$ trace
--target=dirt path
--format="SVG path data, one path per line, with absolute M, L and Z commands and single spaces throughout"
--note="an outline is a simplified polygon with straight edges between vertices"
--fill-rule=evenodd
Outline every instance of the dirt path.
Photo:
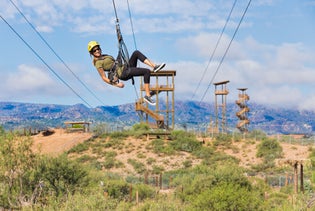
M 54 133 L 48 136 L 45 136 L 41 133 L 37 135 L 33 136 L 32 135 L 34 142 L 34 146 L 33 147 L 34 151 L 42 153 L 42 154 L 57 155 L 72 148 L 74 146 L 85 141 L 92 137 L 92 133 L 76 132 L 68 132 L 63 129 L 53 129 Z

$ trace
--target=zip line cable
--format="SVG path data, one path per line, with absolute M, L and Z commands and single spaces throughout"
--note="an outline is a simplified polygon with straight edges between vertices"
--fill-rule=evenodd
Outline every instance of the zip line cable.
M 14 28 L 0 15 L 1 18 L 9 27 L 21 40 L 37 57 L 40 61 L 41 60 L 46 67 L 62 82 L 78 97 L 87 105 L 91 108 L 93 107 L 77 93 L 72 87 L 57 74 L 45 61 L 32 47 L 28 44 Z
M 128 9 L 130 22 L 133 36 L 134 46 L 135 44 L 135 48 L 137 51 L 137 46 L 135 36 L 133 24 L 131 12 L 129 2 L 129 0 L 127 0 Z
M 227 52 L 228 52 L 235 37 L 237 32 L 238 32 L 240 26 L 249 7 L 251 2 L 251 0 L 249 0 L 249 1 L 245 10 L 243 13 L 243 14 L 233 35 L 226 50 L 225 51 L 223 56 L 210 82 L 207 87 L 207 88 L 204 93 L 200 101 L 200 102 L 203 101 L 204 98 L 209 88 L 213 82 L 213 81 L 219 70 L 227 54 Z
M 133 36 L 134 46 L 135 44 L 135 48 L 137 51 L 137 46 L 135 36 L 133 24 L 131 13 L 129 2 L 128 0 L 127 1 L 128 9 L 130 22 Z M 138 100 L 139 98 L 138 92 L 137 90 L 135 85 L 134 84 L 134 88 L 137 98 Z
M 215 46 L 214 50 L 211 55 L 207 65 L 198 84 L 193 94 L 192 99 L 194 98 L 201 84 L 202 80 L 203 80 L 208 69 L 210 64 L 211 63 L 218 46 L 220 42 L 227 25 L 227 24 L 229 21 L 232 13 L 236 4 L 237 0 L 235 0 L 229 14 L 227 19 L 226 20 L 225 24 L 217 41 Z
M 70 68 L 65 62 L 56 52 L 51 46 L 38 31 L 34 26 L 26 17 L 23 13 L 12 0 L 9 0 L 13 6 L 17 9 L 20 14 L 30 26 L 41 39 L 48 47 L 54 54 L 63 64 L 72 74 L 90 93 L 91 94 L 102 104 L 105 105 L 105 103 L 98 98 L 87 86 Z
M 115 2 L 116 1 L 112 0 L 113 5 L 116 18 L 116 31 L 119 44 L 119 52 L 121 55 L 124 62 L 129 66 L 129 57 L 128 50 L 123 39 L 120 28 L 119 21 L 116 8 Z M 134 84 L 134 80 L 132 77 L 132 83 L 134 87 L 137 98 L 139 98 L 136 88 Z M 129 6 L 129 3 L 127 2 L 128 4 L 128 8 L 130 12 Z

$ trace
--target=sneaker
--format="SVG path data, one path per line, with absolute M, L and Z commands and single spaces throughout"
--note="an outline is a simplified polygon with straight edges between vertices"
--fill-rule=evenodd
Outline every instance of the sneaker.
M 144 97 L 144 101 L 145 101 L 151 105 L 155 105 L 156 103 L 150 98 L 152 97 L 146 96 Z
M 158 72 L 160 70 L 165 67 L 165 65 L 167 64 L 163 63 L 159 65 L 155 65 L 155 67 L 153 69 L 154 72 Z
M 150 91 L 150 95 L 151 97 L 155 95 L 156 93 L 156 91 Z

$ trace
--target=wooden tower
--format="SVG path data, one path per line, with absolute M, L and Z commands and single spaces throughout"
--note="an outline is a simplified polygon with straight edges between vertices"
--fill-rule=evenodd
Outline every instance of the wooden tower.
M 238 96 L 239 98 L 240 99 L 236 100 L 236 104 L 240 107 L 240 111 L 237 112 L 236 115 L 239 119 L 239 121 L 236 127 L 243 133 L 249 132 L 248 131 L 248 125 L 250 122 L 248 118 L 249 107 L 247 106 L 247 102 L 249 99 L 249 97 L 246 93 L 247 88 L 238 88 L 239 92 Z
M 148 103 L 144 102 L 143 98 L 145 95 L 145 91 L 144 87 L 143 80 L 141 80 L 140 87 L 140 99 L 137 101 L 135 106 L 137 111 L 141 114 L 141 121 L 144 121 L 145 117 L 145 122 L 151 126 L 151 128 L 157 128 L 162 129 L 173 130 L 175 125 L 175 107 L 174 105 L 175 97 L 174 93 L 175 89 L 175 81 L 176 71 L 166 70 L 168 71 L 151 72 L 151 84 L 150 90 L 156 93 L 152 98 L 156 100 L 156 104 L 152 110 L 152 106 L 149 107 Z M 153 82 L 155 79 L 155 85 Z
M 229 83 L 229 81 L 224 81 L 220 82 L 214 83 L 215 87 L 215 126 L 215 131 L 219 132 L 220 131 L 219 126 L 220 128 L 219 121 L 219 114 L 221 114 L 221 131 L 222 133 L 226 133 L 227 132 L 226 123 L 226 106 L 227 96 L 229 93 L 228 89 L 227 88 L 227 83 Z

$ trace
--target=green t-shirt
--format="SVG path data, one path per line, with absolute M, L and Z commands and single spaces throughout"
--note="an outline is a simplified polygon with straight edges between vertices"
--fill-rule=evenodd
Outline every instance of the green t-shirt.
M 103 68 L 105 72 L 106 71 L 110 71 L 110 70 L 113 66 L 115 62 L 115 59 L 111 56 L 107 55 L 104 55 L 100 58 L 96 59 L 95 63 L 94 61 L 94 67 L 95 65 L 96 69 Z

